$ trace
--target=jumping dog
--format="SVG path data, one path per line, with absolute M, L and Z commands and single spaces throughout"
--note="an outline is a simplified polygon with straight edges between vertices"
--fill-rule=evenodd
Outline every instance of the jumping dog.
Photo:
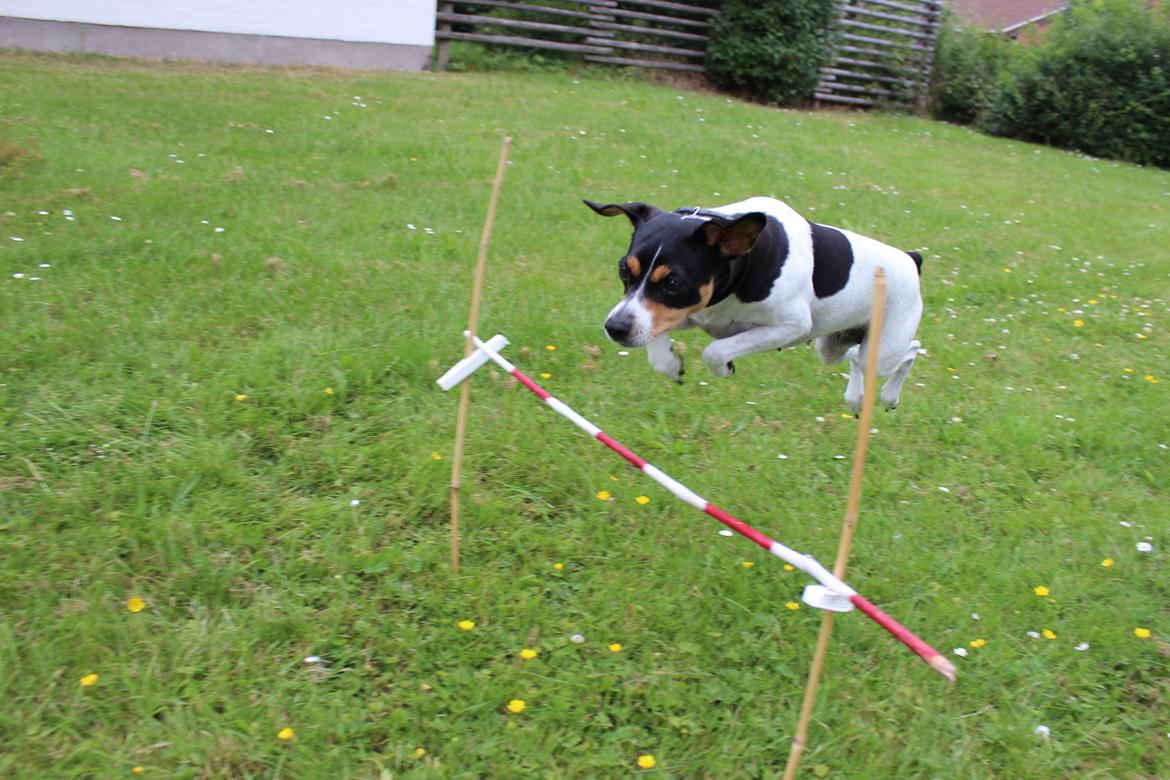
M 625 296 L 609 313 L 604 326 L 609 338 L 626 347 L 645 346 L 652 368 L 679 382 L 684 364 L 674 352 L 668 333 L 676 328 L 697 326 L 716 339 L 703 350 L 703 359 L 712 373 L 723 378 L 734 373 L 733 360 L 752 353 L 791 347 L 814 339 L 821 361 L 830 365 L 848 358 L 852 369 L 843 399 L 855 415 L 861 408 L 875 267 L 883 267 L 888 281 L 884 322 L 878 345 L 878 375 L 887 378 L 880 395 L 886 409 L 894 409 L 921 344 L 914 338 L 922 312 L 920 285 L 921 256 L 842 229 L 809 222 L 784 203 L 768 197 L 755 197 L 736 203 L 709 209 L 687 208 L 666 212 L 642 202 L 604 205 L 587 200 L 583 201 L 598 214 L 609 217 L 625 214 L 635 228 L 630 246 L 618 265 Z

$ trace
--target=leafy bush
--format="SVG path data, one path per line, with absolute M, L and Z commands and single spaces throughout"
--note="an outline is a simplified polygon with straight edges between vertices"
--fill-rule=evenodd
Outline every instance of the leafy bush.
M 932 75 L 932 86 L 930 98 L 930 113 L 937 119 L 964 124 L 975 123 L 996 99 L 1004 72 L 1010 65 L 1015 45 L 1011 40 L 1000 34 L 977 29 L 963 29 L 948 23 L 941 30 L 937 43 Z
M 838 8 L 836 0 L 728 0 L 712 23 L 706 61 L 708 76 L 718 85 L 727 89 L 748 91 L 755 98 L 782 104 L 802 103 L 810 99 L 818 79 L 818 72 L 832 57 Z
M 1170 168 L 1170 7 L 1149 6 L 1142 0 L 1083 0 L 1075 2 L 1040 45 L 1014 59 L 992 104 L 979 120 L 979 126 L 990 133 L 1080 150 L 1093 155 Z

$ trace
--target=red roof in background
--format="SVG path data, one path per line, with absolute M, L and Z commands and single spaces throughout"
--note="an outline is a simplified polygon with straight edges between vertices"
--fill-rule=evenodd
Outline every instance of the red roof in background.
M 1002 31 L 1050 14 L 1067 6 L 1067 0 L 950 0 L 953 9 L 958 17 L 965 22 L 991 30 Z

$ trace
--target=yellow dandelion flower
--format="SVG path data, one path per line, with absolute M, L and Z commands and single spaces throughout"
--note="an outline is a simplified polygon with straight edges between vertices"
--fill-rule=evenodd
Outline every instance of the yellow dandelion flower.
M 1080 319 L 1076 319 L 1073 323 L 1074 327 L 1078 327 L 1079 328 L 1084 326 L 1084 321 Z
M 619 477 L 612 475 L 609 476 L 610 481 L 616 482 L 619 481 Z
M 790 601 L 785 604 L 787 609 L 795 611 L 796 610 L 800 610 L 801 606 L 798 602 Z
M 323 392 L 327 395 L 333 395 L 334 391 L 333 387 L 329 386 L 331 387 L 325 387 Z
M 1135 335 L 1138 340 L 1146 340 L 1147 338 L 1146 334 L 1140 333 L 1135 334 Z
M 1047 639 L 1052 640 L 1056 638 L 1056 633 L 1049 629 L 1044 629 L 1041 634 Z
M 433 451 L 431 454 L 431 459 L 434 461 L 438 461 L 442 460 L 441 454 L 437 451 Z
M 245 394 L 238 394 L 234 397 L 237 402 L 241 402 L 247 399 L 247 395 Z
M 619 653 L 622 649 L 622 645 L 619 643 L 612 643 L 607 646 L 610 652 L 615 653 Z
M 1145 380 L 1153 384 L 1157 384 L 1159 379 L 1150 374 L 1144 375 Z
M 554 569 L 559 571 L 564 569 L 565 567 L 564 563 L 560 562 L 557 562 L 552 565 Z
M 538 653 L 537 651 L 529 648 L 523 648 L 519 653 L 520 657 L 525 660 L 531 660 L 537 657 Z
M 1108 568 L 1113 566 L 1114 562 L 1113 558 L 1106 558 L 1101 562 L 1102 567 Z
M 506 705 L 509 712 L 516 714 L 523 712 L 526 707 L 526 701 L 518 699 L 513 699 Z
M 1134 629 L 1134 634 L 1139 638 L 1146 639 L 1151 637 L 1152 633 L 1148 628 L 1139 627 Z
M 1043 585 L 1034 587 L 1034 592 L 1036 596 L 1041 597 L 1046 597 L 1050 595 L 1050 589 Z
M 144 772 L 144 767 L 140 765 L 132 767 L 131 772 L 135 774 L 140 774 Z
M 1088 301 L 1089 305 L 1097 305 L 1098 302 L 1097 299 L 1091 299 Z
M 610 500 L 610 495 L 607 491 L 601 490 L 603 491 L 598 491 L 596 495 L 599 500 L 606 501 Z
M 1002 269 L 1004 273 L 1012 273 L 1012 269 L 1006 267 Z
M 643 495 L 636 497 L 635 501 L 640 505 L 647 505 L 650 501 L 649 497 Z
M 427 753 L 426 749 L 422 747 L 417 747 L 414 752 L 415 758 L 420 758 L 424 757 Z
M 84 675 L 79 681 L 80 685 L 84 687 L 89 687 L 95 685 L 99 679 L 99 675 L 95 673 Z
M 132 597 L 127 600 L 127 609 L 133 613 L 137 613 L 143 610 L 146 606 L 145 600 L 140 597 Z
M 464 631 L 470 631 L 474 629 L 477 624 L 473 621 L 464 619 L 458 622 L 457 627 Z
M 651 769 L 655 767 L 657 762 L 654 756 L 650 754 L 643 754 L 638 757 L 637 762 L 639 767 L 645 769 Z
M 539 374 L 540 378 L 547 380 L 551 378 L 552 374 L 548 372 L 543 372 Z
M 853 419 L 853 415 L 852 415 L 848 413 L 842 413 L 841 412 L 840 417 L 847 420 Z
M 741 561 L 741 566 L 746 569 L 754 568 L 754 562 L 750 561 Z
M 550 352 L 555 351 L 557 349 L 556 345 L 553 345 L 549 344 L 551 345 L 546 345 L 545 349 Z
M 789 564 L 784 564 L 783 569 L 786 571 L 792 571 L 796 568 L 793 565 Z
M 969 644 L 971 648 L 978 649 L 983 647 L 987 644 L 987 640 L 981 638 L 971 641 Z
M 286 741 L 290 740 L 296 735 L 293 729 L 289 727 L 284 727 L 277 733 L 277 737 L 279 740 Z
M 1133 373 L 1134 369 L 1131 367 L 1126 367 L 1122 370 L 1126 373 Z

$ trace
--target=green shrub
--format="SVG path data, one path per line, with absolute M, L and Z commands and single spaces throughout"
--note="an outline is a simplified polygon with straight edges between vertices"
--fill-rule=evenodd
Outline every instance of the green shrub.
M 990 133 L 1075 149 L 1097 156 L 1170 167 L 1170 7 L 1151 7 L 1142 0 L 1080 0 L 1053 27 L 1040 45 L 1014 61 L 989 110 L 983 114 L 978 124 Z
M 810 99 L 818 79 L 819 69 L 831 60 L 839 4 L 834 0 L 728 0 L 712 23 L 706 61 L 708 76 L 721 88 L 749 92 L 754 98 L 781 104 L 803 103 Z
M 976 122 L 995 100 L 1005 71 L 1009 67 L 1016 44 L 1003 35 L 978 29 L 962 28 L 948 23 L 941 30 L 937 43 L 932 75 L 930 102 L 930 114 L 939 120 L 968 124 Z

